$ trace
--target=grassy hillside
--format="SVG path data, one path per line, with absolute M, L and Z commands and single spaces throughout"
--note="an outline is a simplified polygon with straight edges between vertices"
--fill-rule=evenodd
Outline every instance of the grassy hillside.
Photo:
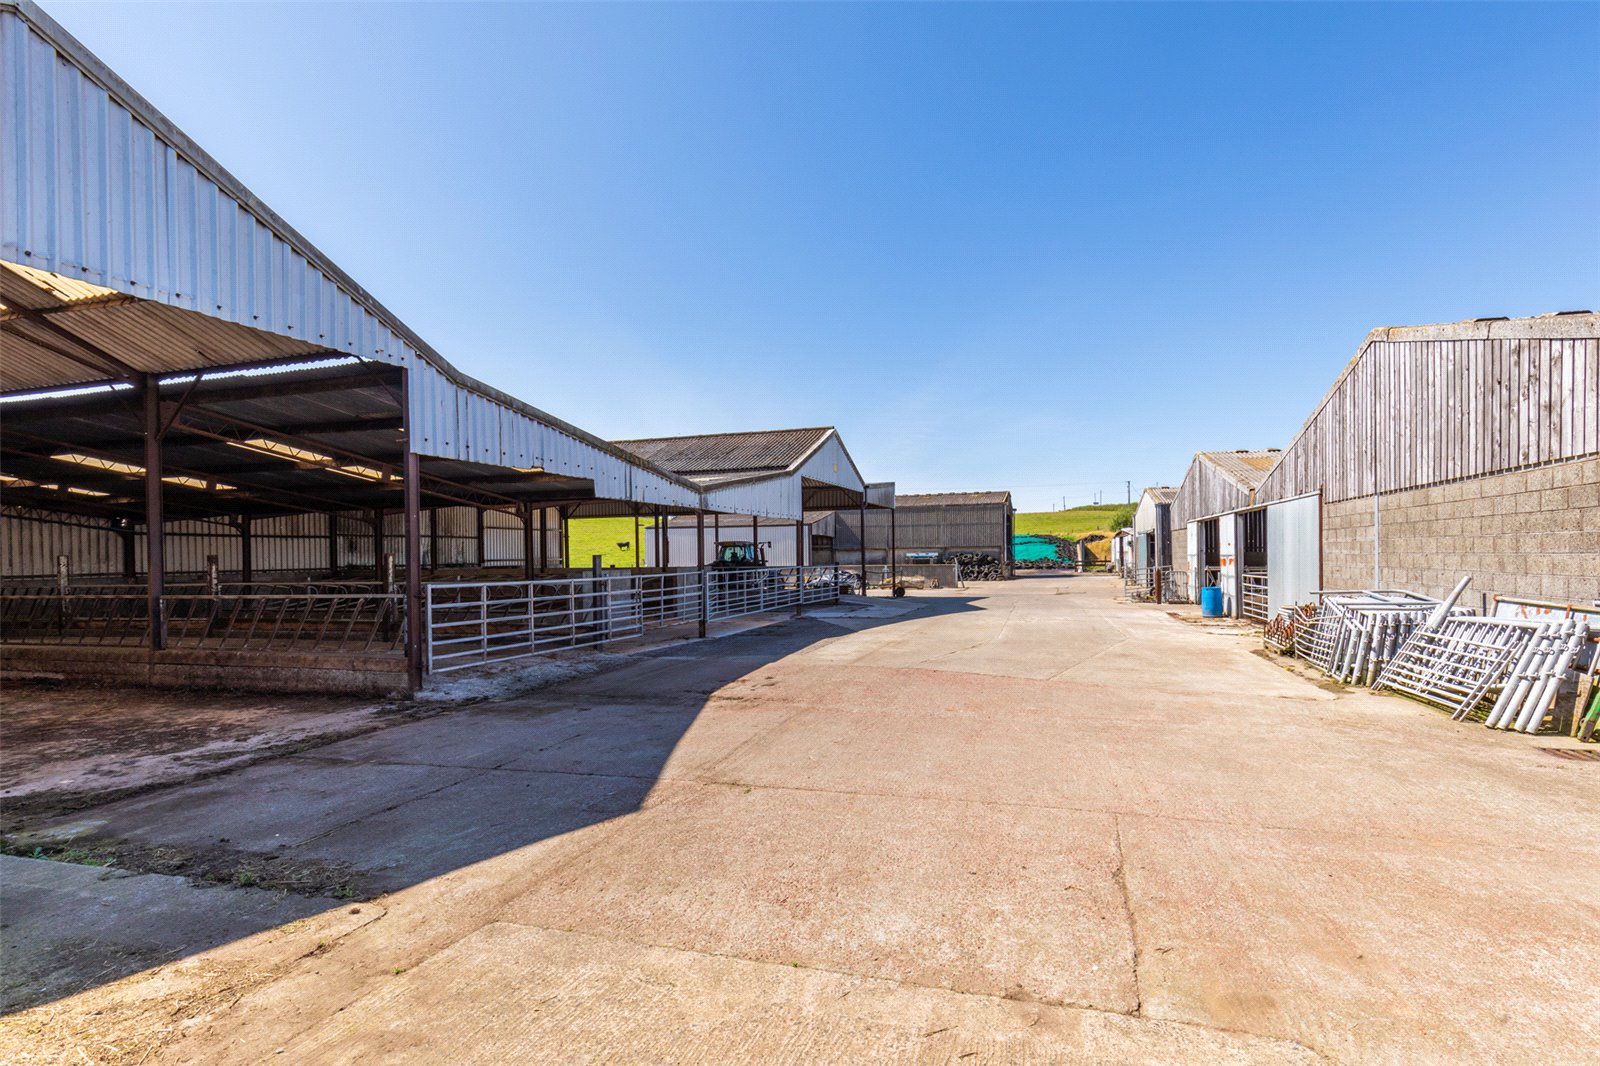
M 627 568 L 634 566 L 633 523 L 632 518 L 575 519 L 571 524 L 572 565 L 586 568 L 593 554 L 601 554 L 604 566 Z M 1082 506 L 1054 512 L 1018 513 L 1015 517 L 1015 533 L 1043 533 L 1075 539 L 1088 532 L 1100 530 L 1113 531 L 1129 524 L 1134 510 L 1134 505 Z M 651 519 L 640 519 L 640 530 L 643 543 L 649 543 Z M 619 541 L 627 543 L 628 547 L 618 548 Z
M 1091 531 L 1114 531 L 1130 524 L 1137 505 L 1094 505 L 1077 507 L 1061 511 L 1021 513 L 1015 515 L 1015 532 L 1019 534 L 1047 534 L 1075 539 Z

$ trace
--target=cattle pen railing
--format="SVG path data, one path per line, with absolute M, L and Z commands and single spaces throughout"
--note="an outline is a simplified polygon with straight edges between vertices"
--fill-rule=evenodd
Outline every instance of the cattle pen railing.
M 834 603 L 850 580 L 837 566 L 792 567 L 744 569 L 667 571 L 642 574 L 590 575 L 518 581 L 430 582 L 424 587 L 423 622 L 427 670 L 437 673 L 643 635 L 647 629 Z
M 149 593 L 135 586 L 107 586 L 13 587 L 0 591 L 0 640 L 14 644 L 60 644 L 98 646 L 151 646 L 224 650 L 364 654 L 398 653 L 404 649 L 404 596 L 382 590 L 325 591 L 318 585 L 287 591 L 234 591 L 239 587 L 161 595 L 155 624 L 160 630 L 153 641 Z
M 1168 567 L 1146 567 L 1126 567 L 1122 573 L 1125 597 L 1140 602 L 1171 603 L 1188 603 L 1190 598 L 1188 571 Z

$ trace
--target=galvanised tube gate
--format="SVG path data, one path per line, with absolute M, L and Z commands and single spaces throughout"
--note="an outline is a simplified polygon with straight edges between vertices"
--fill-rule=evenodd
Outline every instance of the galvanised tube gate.
M 581 575 L 528 581 L 442 582 L 425 584 L 423 609 L 427 670 L 439 673 L 637 636 L 647 629 L 834 603 L 848 580 L 834 566 L 791 566 L 726 570 L 671 570 L 645 574 Z

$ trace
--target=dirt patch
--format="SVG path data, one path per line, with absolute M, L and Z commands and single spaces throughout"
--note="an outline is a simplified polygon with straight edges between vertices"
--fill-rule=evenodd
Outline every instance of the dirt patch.
M 1302 660 L 1278 654 L 1264 647 L 1250 649 L 1251 653 L 1289 672 L 1301 677 L 1319 688 L 1332 693 L 1341 694 L 1350 692 L 1351 686 L 1324 675 L 1314 667 Z
M 230 847 L 225 840 L 204 849 L 148 844 L 109 838 L 80 838 L 65 842 L 37 842 L 0 837 L 0 853 L 30 858 L 112 868 L 133 874 L 160 874 L 185 877 L 198 886 L 224 885 L 344 900 L 363 900 L 372 898 L 359 869 L 346 863 L 272 855 Z
M 459 705 L 410 700 L 377 703 L 346 698 L 295 695 L 278 698 L 254 694 L 195 691 L 117 690 L 72 685 L 6 685 L 4 739 L 7 758 L 0 770 L 0 833 L 17 834 L 31 821 L 50 818 L 182 783 L 199 780 L 268 759 L 290 755 L 394 725 L 452 711 Z

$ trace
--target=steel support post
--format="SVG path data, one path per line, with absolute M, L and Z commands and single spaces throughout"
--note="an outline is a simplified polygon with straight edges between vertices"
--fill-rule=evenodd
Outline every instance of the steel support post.
M 253 541 L 252 534 L 253 518 L 248 515 L 242 515 L 239 524 L 240 540 L 241 580 L 246 594 L 250 593 L 253 580 Z
M 671 564 L 670 555 L 670 527 L 664 511 L 661 518 L 662 538 L 662 550 L 661 561 L 663 569 L 669 569 Z
M 421 603 L 422 597 L 420 509 L 420 466 L 417 454 L 411 450 L 408 439 L 404 460 L 405 599 L 406 646 L 409 679 L 412 690 L 420 687 L 423 669 L 424 637 L 422 632 Z
M 891 594 L 898 586 L 896 518 L 895 510 L 892 506 L 889 510 L 889 559 Z
M 548 568 L 548 508 L 541 506 L 539 510 L 539 542 L 538 549 L 539 569 L 544 570 Z
M 805 564 L 804 554 L 805 532 L 805 521 L 803 515 L 795 522 L 796 590 L 796 597 L 795 612 L 797 616 L 803 614 L 805 584 L 803 568 Z
M 439 525 L 437 516 L 439 508 L 432 508 L 427 511 L 429 517 L 428 530 L 429 558 L 428 569 L 431 576 L 436 574 L 440 553 Z
M 537 531 L 534 522 L 533 508 L 531 503 L 523 505 L 522 510 L 523 535 L 524 575 L 525 580 L 533 580 L 535 573 L 535 542 Z
M 383 558 L 385 545 L 384 532 L 384 514 L 381 508 L 375 508 L 370 512 L 369 521 L 372 531 L 372 546 L 374 559 L 373 563 L 375 580 L 384 581 Z
M 632 507 L 633 531 L 632 543 L 634 550 L 635 559 L 634 570 L 642 569 L 642 545 L 640 541 L 641 528 L 638 508 L 636 504 Z
M 699 606 L 698 634 L 701 639 L 707 636 L 708 611 L 709 603 L 707 588 L 706 556 L 704 534 L 705 530 L 703 509 L 697 509 L 696 516 L 697 572 L 698 572 Z
M 862 500 L 858 508 L 858 516 L 860 524 L 860 566 L 861 594 L 866 597 L 867 591 L 867 532 L 865 498 L 863 494 Z
M 479 569 L 486 568 L 485 555 L 485 546 L 486 542 L 485 531 L 485 512 L 483 508 L 479 507 L 475 509 L 476 515 L 476 563 Z
M 143 378 L 144 422 L 145 514 L 147 537 L 147 607 L 150 624 L 150 641 L 152 649 L 159 650 L 165 647 L 165 622 L 162 611 L 165 573 L 164 544 L 164 509 L 162 471 L 162 432 L 158 376 L 151 374 Z
M 338 572 L 338 514 L 331 512 L 327 516 L 328 529 L 327 534 L 328 568 L 330 577 L 336 577 Z

